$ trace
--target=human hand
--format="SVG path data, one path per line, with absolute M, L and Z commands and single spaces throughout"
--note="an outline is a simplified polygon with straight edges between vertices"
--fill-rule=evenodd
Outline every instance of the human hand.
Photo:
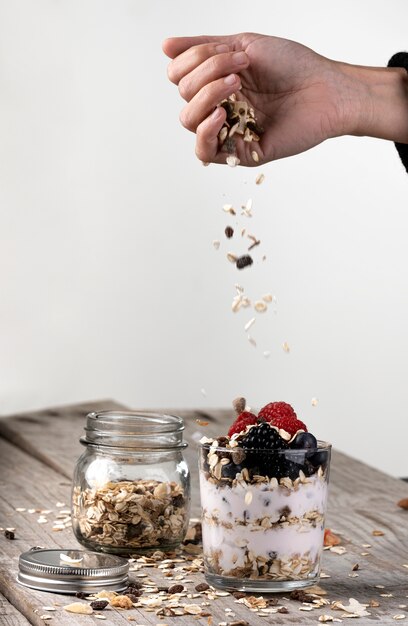
M 257 121 L 264 130 L 259 143 L 255 145 L 261 163 L 293 155 L 304 151 L 330 138 L 353 130 L 353 115 L 349 114 L 341 88 L 348 81 L 339 64 L 320 55 L 299 43 L 275 37 L 249 33 L 217 37 L 184 37 L 167 39 L 163 44 L 163 50 L 171 59 L 168 70 L 169 79 L 178 86 L 181 96 L 188 102 L 180 114 L 181 124 L 196 134 L 196 155 L 204 162 L 226 163 L 226 153 L 220 150 L 218 134 L 226 118 L 225 110 L 218 106 L 221 100 L 240 90 L 236 97 L 240 100 L 246 100 L 254 110 Z M 236 145 L 237 155 L 242 165 L 257 165 L 251 155 L 255 144 L 238 140 Z

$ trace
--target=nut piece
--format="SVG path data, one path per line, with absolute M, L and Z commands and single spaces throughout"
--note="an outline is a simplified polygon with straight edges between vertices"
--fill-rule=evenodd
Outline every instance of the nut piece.
M 83 614 L 91 614 L 94 612 L 93 611 L 92 607 L 88 604 L 83 603 L 79 602 L 75 602 L 75 603 L 70 604 L 63 607 L 64 610 L 68 612 Z
M 133 604 L 131 599 L 128 596 L 124 595 L 120 595 L 115 597 L 110 601 L 111 606 L 125 609 L 129 609 L 133 608 Z
M 238 397 L 233 400 L 232 404 L 235 411 L 238 415 L 245 411 L 246 401 L 247 400 L 243 397 Z
M 259 162 L 259 155 L 255 150 L 251 152 L 252 159 L 256 162 Z
M 406 510 L 408 510 L 408 498 L 403 498 L 396 504 L 400 507 Z

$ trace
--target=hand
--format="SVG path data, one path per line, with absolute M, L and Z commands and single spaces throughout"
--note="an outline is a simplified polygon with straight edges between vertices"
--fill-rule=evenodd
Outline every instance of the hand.
M 331 137 L 342 134 L 344 126 L 344 108 L 338 85 L 340 71 L 336 67 L 336 63 L 295 42 L 275 37 L 246 33 L 237 35 L 222 37 L 170 38 L 163 43 L 163 51 L 173 59 L 169 65 L 168 74 L 171 81 L 178 85 L 180 94 L 188 103 L 179 116 L 184 127 L 197 134 L 196 151 L 198 158 L 205 162 L 225 163 L 226 153 L 220 151 L 217 135 L 225 120 L 225 111 L 217 106 L 222 100 L 240 89 L 237 98 L 246 100 L 254 108 L 257 121 L 265 129 L 259 144 L 237 141 L 237 154 L 242 165 L 256 165 L 250 153 L 255 149 L 259 153 L 260 163 L 289 156 L 306 150 Z

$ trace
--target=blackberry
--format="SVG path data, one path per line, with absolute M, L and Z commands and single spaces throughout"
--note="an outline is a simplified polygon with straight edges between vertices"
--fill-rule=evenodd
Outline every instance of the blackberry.
M 292 460 L 286 458 L 282 464 L 282 468 L 283 476 L 288 477 L 292 480 L 294 480 L 299 477 L 299 472 L 304 466 L 293 460 Z
M 245 449 L 272 450 L 285 449 L 289 448 L 287 444 L 280 436 L 277 430 L 270 426 L 269 422 L 264 422 L 256 426 L 253 426 L 245 436 L 240 441 L 240 445 Z
M 244 464 L 246 467 L 254 469 L 254 473 L 279 478 L 283 476 L 283 469 L 285 461 L 279 450 L 286 450 L 288 447 L 287 443 L 282 439 L 276 429 L 270 426 L 266 421 L 256 426 L 253 426 L 245 436 L 240 441 L 240 446 L 247 452 Z M 276 454 L 272 453 L 276 450 Z

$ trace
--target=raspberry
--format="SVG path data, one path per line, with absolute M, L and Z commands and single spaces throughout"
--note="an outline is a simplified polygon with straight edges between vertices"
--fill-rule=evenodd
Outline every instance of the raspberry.
M 297 416 L 292 406 L 284 402 L 272 402 L 263 407 L 259 413 L 259 418 L 263 419 L 269 422 L 274 426 L 280 429 L 283 429 L 291 435 L 294 435 L 299 430 L 303 430 L 307 432 L 307 427 L 303 422 L 297 419 Z
M 243 432 L 248 425 L 253 425 L 257 423 L 257 418 L 254 414 L 245 411 L 238 415 L 238 416 L 234 423 L 231 426 L 228 432 L 228 437 L 232 437 L 233 434 Z

